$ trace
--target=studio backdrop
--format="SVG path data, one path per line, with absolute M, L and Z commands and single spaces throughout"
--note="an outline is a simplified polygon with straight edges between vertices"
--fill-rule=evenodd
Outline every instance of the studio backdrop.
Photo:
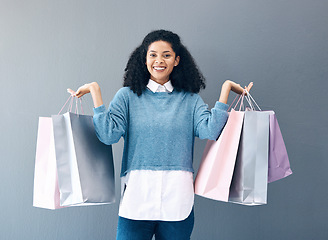
M 244 240 L 290 240 L 327 239 L 328 233 L 326 220 L 328 213 L 327 205 L 328 137 L 327 85 L 328 73 L 328 2 L 324 0 L 206 0 L 156 1 L 142 0 L 134 1 L 94 0 L 0 0 L 0 102 L 1 106 L 0 163 L 1 194 L 0 239 L 11 240 L 29 239 L 66 240 L 90 239 L 101 240 L 115 239 L 120 191 L 119 176 L 123 145 L 123 140 L 112 146 L 116 181 L 116 203 L 108 205 L 71 207 L 55 210 L 50 210 L 33 207 L 33 185 L 37 135 L 39 117 L 47 117 L 58 113 L 68 97 L 67 88 L 76 89 L 85 83 L 97 81 L 101 87 L 104 102 L 107 107 L 117 91 L 122 87 L 124 69 L 130 54 L 141 42 L 144 36 L 152 30 L 164 28 L 178 33 L 192 54 L 205 77 L 207 86 L 200 94 L 209 107 L 213 107 L 218 98 L 222 84 L 227 78 L 246 86 L 250 81 L 255 82 L 251 93 L 262 109 L 275 111 L 286 145 L 293 175 L 268 185 L 267 205 L 251 207 L 217 201 L 195 196 L 195 226 L 192 236 L 193 240 L 215 240 L 219 239 Z M 194 153 L 194 169 L 198 170 L 206 141 L 196 139 Z M 92 114 L 92 101 L 89 95 L 82 100 L 86 114 Z M 235 97 L 232 93 L 228 103 Z

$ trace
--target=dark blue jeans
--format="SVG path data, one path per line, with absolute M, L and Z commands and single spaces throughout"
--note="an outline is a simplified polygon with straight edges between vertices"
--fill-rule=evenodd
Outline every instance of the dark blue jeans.
M 151 240 L 154 234 L 156 240 L 189 240 L 193 229 L 194 223 L 194 214 L 193 209 L 189 216 L 185 220 L 179 221 L 155 221 L 133 220 L 119 217 L 117 231 L 117 236 L 116 240 Z

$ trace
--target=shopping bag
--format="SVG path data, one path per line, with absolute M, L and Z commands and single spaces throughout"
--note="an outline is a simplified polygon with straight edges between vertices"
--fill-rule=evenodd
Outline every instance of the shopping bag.
M 270 115 L 270 126 L 269 151 L 268 174 L 268 183 L 273 182 L 288 176 L 292 174 L 292 170 L 291 170 L 288 156 L 286 148 L 278 122 L 274 111 L 268 111 Z
M 226 124 L 217 141 L 208 140 L 202 158 L 201 164 L 195 180 L 195 193 L 198 195 L 215 200 L 228 201 L 229 191 L 237 153 L 244 115 L 244 112 L 236 111 L 232 109 Z
M 274 111 L 264 111 L 269 113 L 270 117 L 269 132 L 269 148 L 268 171 L 268 183 L 279 180 L 292 174 L 289 161 L 287 152 L 277 119 Z M 247 92 L 248 94 L 246 98 L 250 106 L 251 110 L 255 111 L 255 105 L 261 111 L 262 111 L 252 96 Z
M 105 204 L 113 203 L 115 199 L 114 166 L 113 164 L 112 147 L 104 144 L 99 141 L 95 133 L 92 116 L 77 114 L 69 112 L 64 114 L 52 116 L 57 166 L 60 197 L 60 206 L 88 205 Z
M 235 167 L 229 193 L 229 202 L 237 203 L 245 205 L 258 205 L 267 203 L 267 190 L 268 168 L 269 135 L 269 113 L 257 111 L 245 111 L 243 126 L 239 145 Z
M 57 209 L 61 208 L 59 201 L 59 193 L 57 172 L 55 151 L 53 130 L 52 121 L 51 117 L 40 117 L 39 119 L 37 141 L 35 164 L 34 181 L 33 202 L 33 206 L 42 208 L 51 209 Z

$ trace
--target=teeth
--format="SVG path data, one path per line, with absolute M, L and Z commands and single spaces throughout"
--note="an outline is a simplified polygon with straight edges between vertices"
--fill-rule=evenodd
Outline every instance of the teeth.
M 166 68 L 164 67 L 154 67 L 155 70 L 164 70 Z

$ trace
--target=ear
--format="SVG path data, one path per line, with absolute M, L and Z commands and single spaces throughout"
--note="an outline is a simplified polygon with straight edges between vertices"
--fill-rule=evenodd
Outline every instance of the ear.
M 175 62 L 174 66 L 177 66 L 178 65 L 180 60 L 180 56 L 178 56 L 175 58 Z

